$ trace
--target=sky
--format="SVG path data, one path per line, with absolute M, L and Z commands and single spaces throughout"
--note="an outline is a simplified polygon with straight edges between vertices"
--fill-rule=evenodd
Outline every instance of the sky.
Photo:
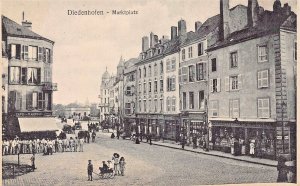
M 68 104 L 76 101 L 80 103 L 91 102 L 99 102 L 98 97 L 100 90 L 101 77 L 107 67 L 110 74 L 115 74 L 119 60 L 121 56 L 126 60 L 137 57 L 141 51 L 142 44 L 141 41 L 143 36 L 149 36 L 151 31 L 160 38 L 164 35 L 170 36 L 170 30 L 171 26 L 177 26 L 177 22 L 181 19 L 185 20 L 187 24 L 187 31 L 194 31 L 194 22 L 199 21 L 204 22 L 206 19 L 219 13 L 219 0 L 96 0 L 45 0 L 41 1 L 33 0 L 2 0 L 2 14 L 18 23 L 22 22 L 22 12 L 25 11 L 25 20 L 32 21 L 32 30 L 37 33 L 51 40 L 55 41 L 53 55 L 53 82 L 58 84 L 58 91 L 54 92 L 54 103 Z M 138 11 L 138 15 L 117 15 L 105 14 L 101 16 L 84 16 L 68 15 L 68 10 L 97 10 L 105 12 L 115 10 L 134 10 Z M 258 0 L 259 5 L 266 10 L 272 10 L 274 0 Z M 247 5 L 248 0 L 230 0 L 230 8 L 240 4 Z M 296 11 L 296 0 L 281 0 L 281 4 L 287 3 L 292 6 L 292 11 Z

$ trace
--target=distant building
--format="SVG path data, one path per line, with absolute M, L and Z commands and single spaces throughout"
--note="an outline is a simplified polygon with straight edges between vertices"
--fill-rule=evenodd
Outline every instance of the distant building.
M 110 109 L 109 103 L 110 99 L 110 86 L 112 79 L 109 74 L 106 67 L 106 70 L 102 76 L 100 89 L 100 93 L 99 96 L 100 102 L 98 106 L 98 107 L 100 111 L 100 122 L 104 121 L 107 117 L 109 115 Z
M 90 107 L 86 106 L 82 107 L 67 107 L 65 110 L 65 117 L 68 119 L 81 120 L 85 119 L 85 118 L 90 116 L 90 111 L 91 111 Z
M 12 136 L 21 131 L 21 133 L 23 124 L 17 118 L 23 118 L 22 121 L 29 120 L 33 117 L 38 117 L 42 126 L 43 122 L 43 117 L 52 116 L 53 91 L 57 91 L 57 84 L 52 82 L 53 50 L 54 41 L 52 41 L 32 31 L 32 23 L 24 19 L 24 13 L 23 15 L 23 20 L 21 25 L 2 15 L 2 46 L 7 51 L 2 51 L 2 55 L 3 57 L 3 52 L 7 54 L 8 64 L 8 76 L 5 75 L 4 81 L 8 81 L 7 91 L 8 95 L 7 100 L 7 112 L 6 135 Z

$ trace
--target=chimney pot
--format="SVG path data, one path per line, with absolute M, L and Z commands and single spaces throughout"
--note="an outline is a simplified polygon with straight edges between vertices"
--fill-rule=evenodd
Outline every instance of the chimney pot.
M 220 25 L 219 32 L 220 40 L 228 39 L 227 38 L 230 33 L 230 24 L 229 7 L 229 0 L 220 0 Z
M 142 51 L 144 52 L 149 49 L 149 38 L 146 36 L 145 35 L 142 39 Z
M 178 34 L 179 36 L 183 36 L 186 35 L 186 29 L 187 31 L 186 27 L 186 23 L 185 20 L 180 19 L 182 20 L 178 21 Z

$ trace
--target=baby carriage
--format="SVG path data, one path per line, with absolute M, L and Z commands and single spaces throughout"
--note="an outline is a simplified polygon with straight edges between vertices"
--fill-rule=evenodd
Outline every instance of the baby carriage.
M 109 168 L 111 169 L 104 169 L 101 167 L 99 167 L 100 173 L 98 174 L 94 172 L 94 174 L 98 175 L 100 177 L 98 178 L 105 179 L 110 178 L 114 178 L 114 173 L 113 169 Z

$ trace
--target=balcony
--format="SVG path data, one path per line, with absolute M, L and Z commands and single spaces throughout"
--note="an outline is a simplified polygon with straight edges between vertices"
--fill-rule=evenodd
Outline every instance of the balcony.
M 45 91 L 57 91 L 57 83 L 45 82 L 44 81 L 42 90 Z

